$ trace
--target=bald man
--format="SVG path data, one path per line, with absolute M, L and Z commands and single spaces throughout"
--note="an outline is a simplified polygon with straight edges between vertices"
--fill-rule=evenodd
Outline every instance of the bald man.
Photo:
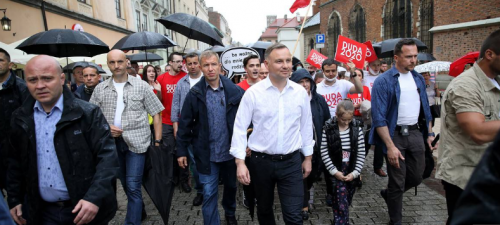
M 11 215 L 18 224 L 98 224 L 107 224 L 115 215 L 117 208 L 117 203 L 112 184 L 116 179 L 119 169 L 119 165 L 114 143 L 109 127 L 100 109 L 96 106 L 75 98 L 68 88 L 64 85 L 65 76 L 58 62 L 49 56 L 41 55 L 33 58 L 27 63 L 25 70 L 26 83 L 30 94 L 22 106 L 13 113 L 11 123 L 12 133 L 10 141 L 13 150 L 9 152 L 8 187 L 8 200 Z M 22 214 L 21 205 L 26 197 L 28 200 L 28 216 Z
M 124 52 L 117 50 L 111 50 L 107 56 L 107 64 L 112 73 L 112 78 L 99 84 L 94 90 L 90 102 L 100 107 L 111 128 L 111 134 L 115 139 L 117 152 L 119 159 L 121 172 L 119 177 L 126 193 L 128 201 L 125 224 L 140 224 L 143 206 L 141 188 L 145 159 L 145 154 L 150 146 L 151 140 L 151 132 L 148 120 L 148 114 L 153 117 L 154 131 L 154 148 L 158 148 L 162 142 L 162 125 L 160 113 L 164 108 L 162 104 L 146 82 L 128 75 L 127 70 L 127 60 Z

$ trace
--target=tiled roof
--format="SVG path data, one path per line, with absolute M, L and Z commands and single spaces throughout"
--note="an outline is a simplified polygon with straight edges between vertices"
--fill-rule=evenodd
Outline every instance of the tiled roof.
M 312 26 L 319 25 L 320 23 L 320 12 L 318 12 L 307 20 L 303 28 L 311 27 Z
M 270 38 L 277 37 L 277 35 L 276 30 L 279 28 L 275 27 L 270 27 L 266 29 L 261 36 L 261 38 L 267 38 L 272 37 Z

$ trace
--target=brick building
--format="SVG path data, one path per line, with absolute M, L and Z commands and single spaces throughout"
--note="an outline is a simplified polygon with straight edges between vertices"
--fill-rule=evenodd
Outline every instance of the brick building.
M 429 46 L 428 52 L 433 53 L 438 60 L 445 61 L 452 61 L 470 51 L 477 51 L 485 37 L 494 30 L 500 29 L 500 0 L 457 0 L 453 1 L 447 0 L 317 0 L 316 5 L 313 9 L 313 14 L 320 12 L 320 32 L 326 35 L 326 43 L 322 53 L 333 58 L 339 34 L 361 42 L 368 41 L 377 42 L 387 39 L 402 37 L 417 37 Z

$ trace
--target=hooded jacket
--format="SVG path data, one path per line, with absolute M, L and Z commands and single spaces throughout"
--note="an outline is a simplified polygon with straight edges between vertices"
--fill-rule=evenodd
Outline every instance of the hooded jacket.
M 310 82 L 310 89 L 311 102 L 310 100 L 313 121 L 314 129 L 315 144 L 314 148 L 315 154 L 320 155 L 320 151 L 321 141 L 323 131 L 322 130 L 325 123 L 327 121 L 331 118 L 330 112 L 327 104 L 323 96 L 322 96 L 316 92 L 316 85 L 312 77 L 306 69 L 299 69 L 293 73 L 290 79 L 298 84 L 301 79 L 307 78 Z

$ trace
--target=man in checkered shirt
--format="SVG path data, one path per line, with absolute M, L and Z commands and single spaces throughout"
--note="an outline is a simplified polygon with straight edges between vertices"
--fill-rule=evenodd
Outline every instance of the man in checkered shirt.
M 153 116 L 155 136 L 155 146 L 159 146 L 162 142 L 162 123 L 160 113 L 164 108 L 162 104 L 146 82 L 135 78 L 127 74 L 127 60 L 125 54 L 119 50 L 111 50 L 107 56 L 107 63 L 112 73 L 112 78 L 99 84 L 95 89 L 91 98 L 90 102 L 100 107 L 111 128 L 111 133 L 115 140 L 119 158 L 121 170 L 120 179 L 128 199 L 127 212 L 125 224 L 140 224 L 143 206 L 142 201 L 141 185 L 145 160 L 145 154 L 151 143 L 151 132 L 148 120 L 148 114 Z

